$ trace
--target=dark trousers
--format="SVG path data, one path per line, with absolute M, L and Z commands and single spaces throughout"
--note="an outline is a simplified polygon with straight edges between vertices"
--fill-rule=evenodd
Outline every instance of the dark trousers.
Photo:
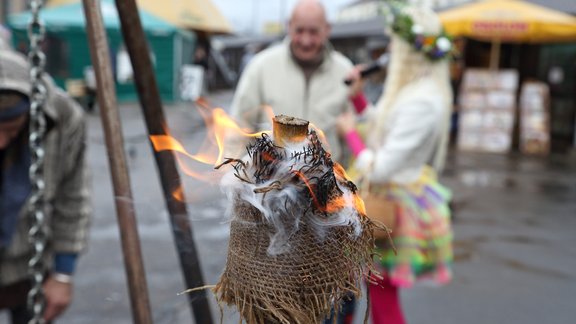
M 11 319 L 13 324 L 27 324 L 32 317 L 27 307 L 27 294 L 31 286 L 29 281 L 22 281 L 17 283 L 0 287 L 0 310 L 6 310 L 10 312 Z
M 12 324 L 27 324 L 30 320 L 32 318 L 32 314 L 31 313 L 27 307 L 26 302 L 25 304 L 17 306 L 17 307 L 9 309 L 10 314 L 11 318 Z
M 336 316 L 336 321 L 334 322 L 335 318 L 334 309 L 332 312 L 331 316 L 324 321 L 324 324 L 331 324 L 335 323 L 340 324 L 352 324 L 355 308 L 356 301 L 353 294 L 349 294 L 349 295 L 345 297 L 340 307 L 340 311 Z
M 0 311 L 7 310 L 10 315 L 12 324 L 27 324 L 32 317 L 32 313 L 27 306 L 27 294 L 31 287 L 31 283 L 28 281 L 22 281 L 6 286 L 0 286 Z M 52 324 L 55 322 L 48 322 L 45 324 Z

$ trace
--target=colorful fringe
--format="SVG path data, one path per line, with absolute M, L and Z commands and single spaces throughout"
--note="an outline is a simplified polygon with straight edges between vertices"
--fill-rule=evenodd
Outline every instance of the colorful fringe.
M 429 167 L 425 167 L 419 180 L 410 185 L 392 184 L 380 187 L 378 191 L 397 202 L 396 220 L 392 235 L 396 253 L 390 247 L 390 242 L 380 242 L 377 252 L 380 256 L 377 263 L 382 266 L 383 275 L 389 278 L 392 283 L 401 287 L 410 287 L 418 280 L 427 279 L 439 284 L 448 283 L 452 277 L 450 268 L 452 261 L 452 241 L 453 237 L 450 222 L 450 211 L 448 205 L 451 195 L 450 190 L 438 183 L 435 172 Z

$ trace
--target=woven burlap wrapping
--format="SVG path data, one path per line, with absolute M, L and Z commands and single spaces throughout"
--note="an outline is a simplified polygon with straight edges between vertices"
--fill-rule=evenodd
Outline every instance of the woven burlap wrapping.
M 362 234 L 356 237 L 353 226 L 339 226 L 328 228 L 324 237 L 318 237 L 311 225 L 305 218 L 291 241 L 291 249 L 287 252 L 273 257 L 267 253 L 271 227 L 263 221 L 260 212 L 252 206 L 239 200 L 235 205 L 236 218 L 232 220 L 227 264 L 218 284 L 214 289 L 219 301 L 236 307 L 247 323 L 319 323 L 330 314 L 332 307 L 338 308 L 339 303 L 349 291 L 358 297 L 360 293 L 360 286 L 366 266 L 371 263 L 373 242 L 371 223 L 367 218 L 362 218 Z
M 271 323 L 302 324 L 321 323 L 333 311 L 337 312 L 341 301 L 352 293 L 358 297 L 363 279 L 372 265 L 374 241 L 373 230 L 376 225 L 366 217 L 362 203 L 358 204 L 357 187 L 345 178 L 345 173 L 341 167 L 331 161 L 329 153 L 325 152 L 315 132 L 311 131 L 306 142 L 302 142 L 302 150 L 289 153 L 264 135 L 248 148 L 250 159 L 246 161 L 230 159 L 226 163 L 235 163 L 235 171 L 229 196 L 232 206 L 230 237 L 226 267 L 214 290 L 219 303 L 235 306 L 244 320 L 249 324 Z M 266 216 L 257 207 L 242 199 L 247 191 L 257 193 L 263 204 L 259 206 L 272 214 Z M 285 196 L 277 194 L 291 189 L 292 195 Z M 341 205 L 345 200 L 347 205 Z

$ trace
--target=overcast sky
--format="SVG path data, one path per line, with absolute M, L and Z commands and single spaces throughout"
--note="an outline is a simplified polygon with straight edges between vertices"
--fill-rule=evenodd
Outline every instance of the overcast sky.
M 215 5 L 219 8 L 224 16 L 229 20 L 236 32 L 245 32 L 257 30 L 261 32 L 263 23 L 268 21 L 276 22 L 280 21 L 285 22 L 297 0 L 212 0 Z M 338 11 L 342 6 L 352 2 L 355 0 L 322 0 L 327 10 L 329 19 L 334 19 Z

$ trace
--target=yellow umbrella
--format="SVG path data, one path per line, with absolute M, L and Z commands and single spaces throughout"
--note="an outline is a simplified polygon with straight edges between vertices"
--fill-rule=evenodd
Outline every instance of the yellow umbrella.
M 160 18 L 181 28 L 210 33 L 215 34 L 227 34 L 232 33 L 231 25 L 210 0 L 137 0 L 137 4 L 146 11 Z M 50 0 L 46 3 L 50 6 L 59 5 L 80 1 L 78 0 Z
M 496 69 L 499 59 L 501 42 L 524 43 L 547 43 L 576 41 L 576 17 L 557 11 L 519 0 L 485 0 L 477 2 L 466 4 L 440 13 L 440 18 L 447 33 L 454 36 L 463 36 L 478 40 L 492 42 L 490 65 L 492 69 Z
M 530 43 L 542 43 L 576 41 L 576 17 L 557 11 L 523 1 L 517 0 L 485 0 L 460 6 L 440 13 L 440 18 L 447 32 L 456 36 L 466 36 L 475 39 L 489 41 L 497 38 L 505 42 Z

